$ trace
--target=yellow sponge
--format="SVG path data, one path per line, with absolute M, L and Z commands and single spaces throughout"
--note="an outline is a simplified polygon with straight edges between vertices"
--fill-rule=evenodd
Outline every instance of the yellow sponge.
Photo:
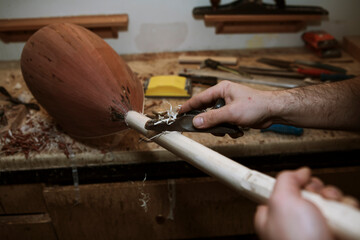
M 148 79 L 145 83 L 145 96 L 148 97 L 191 97 L 191 80 L 184 77 L 179 76 L 175 75 L 163 75 L 161 76 L 155 76 Z

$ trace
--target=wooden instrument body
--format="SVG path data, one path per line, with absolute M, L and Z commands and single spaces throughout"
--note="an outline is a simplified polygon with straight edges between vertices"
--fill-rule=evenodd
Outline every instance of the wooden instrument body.
M 98 36 L 85 28 L 71 24 L 63 23 L 46 26 L 35 33 L 27 42 L 23 50 L 21 58 L 21 67 L 24 79 L 33 95 L 49 114 L 54 117 L 67 133 L 76 137 L 97 137 L 111 134 L 127 128 L 124 122 L 124 114 L 130 110 L 142 112 L 143 108 L 143 86 L 120 56 L 103 40 Z

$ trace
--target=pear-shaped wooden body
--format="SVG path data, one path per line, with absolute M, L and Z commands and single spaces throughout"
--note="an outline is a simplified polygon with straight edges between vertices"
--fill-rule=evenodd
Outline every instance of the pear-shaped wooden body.
M 35 33 L 27 42 L 23 50 L 21 58 L 21 68 L 24 79 L 29 89 L 37 100 L 68 134 L 78 137 L 96 137 L 108 135 L 127 128 L 124 119 L 125 114 L 130 110 L 142 112 L 143 108 L 143 86 L 120 56 L 101 38 L 87 29 L 73 24 L 64 23 L 46 26 Z

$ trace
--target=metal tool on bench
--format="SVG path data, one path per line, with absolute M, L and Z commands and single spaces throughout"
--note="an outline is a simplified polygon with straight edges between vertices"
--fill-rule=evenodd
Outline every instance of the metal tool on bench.
M 306 82 L 293 79 L 285 79 L 279 80 L 279 79 L 275 81 L 270 79 L 249 79 L 239 76 L 225 72 L 219 71 L 210 70 L 202 69 L 186 69 L 186 71 L 181 69 L 178 73 L 179 75 L 187 77 L 195 77 L 199 79 L 201 79 L 201 77 L 205 77 L 204 82 L 209 76 L 212 82 L 214 77 L 218 80 L 227 80 L 235 82 L 265 85 L 274 87 L 291 88 L 309 85 Z
M 207 59 L 200 65 L 200 68 L 208 67 L 215 70 L 220 70 L 231 73 L 233 74 L 242 76 L 250 79 L 252 78 L 251 75 L 243 71 L 228 67 L 227 67 L 223 65 L 220 62 L 210 59 L 211 58 Z
M 212 1 L 212 6 L 201 7 L 197 7 L 193 9 L 193 15 L 195 16 L 212 15 L 210 14 L 217 15 L 244 14 L 252 14 L 265 15 L 272 14 L 291 15 L 295 14 L 314 15 L 328 15 L 328 12 L 324 9 L 320 7 L 314 6 L 299 6 L 291 5 L 293 6 L 286 5 L 285 0 L 275 0 L 275 4 L 268 4 L 264 3 L 260 0 L 252 1 L 254 0 L 238 0 L 227 4 L 219 5 L 219 1 Z
M 243 136 L 243 132 L 241 128 L 233 124 L 223 123 L 213 127 L 205 129 L 199 129 L 194 127 L 192 122 L 194 117 L 199 114 L 205 112 L 205 110 L 193 110 L 179 115 L 175 118 L 171 118 L 171 116 L 160 116 L 160 118 L 149 120 L 144 127 L 148 130 L 153 130 L 157 132 L 171 131 L 186 132 L 198 132 L 211 133 L 217 136 L 223 136 L 226 134 L 233 138 L 237 138 Z M 224 99 L 218 99 L 213 108 L 211 109 L 217 109 L 225 105 Z
M 306 76 L 319 78 L 323 81 L 336 81 L 349 79 L 355 77 L 354 75 L 346 75 L 346 69 L 339 67 L 319 62 L 311 61 L 300 60 L 290 61 L 286 61 L 277 59 L 265 58 L 261 58 L 257 60 L 257 61 L 268 65 L 286 69 L 291 70 L 300 74 L 306 75 Z M 311 68 L 303 68 L 300 66 L 306 66 Z
M 273 132 L 287 135 L 291 135 L 300 136 L 302 135 L 304 131 L 303 128 L 300 128 L 292 126 L 281 124 L 274 124 L 264 129 L 259 130 L 262 132 Z
M 328 70 L 323 72 L 325 73 L 333 72 L 340 73 L 347 73 L 346 69 L 339 67 L 314 61 L 297 60 L 293 61 L 288 61 L 276 59 L 268 58 L 261 58 L 257 60 L 257 61 L 265 64 L 282 68 L 291 69 L 295 68 L 299 68 L 299 65 L 304 66 L 306 66 L 317 69 L 326 70 Z
M 306 46 L 318 55 L 319 57 L 324 58 L 336 58 L 341 57 L 342 53 L 337 40 L 330 34 L 325 31 L 321 30 L 316 30 L 318 31 L 310 31 L 303 33 L 301 37 L 306 44 Z
M 36 110 L 40 110 L 40 108 L 37 104 L 33 103 L 26 103 L 12 96 L 4 87 L 0 86 L 0 93 L 8 98 L 7 100 L 15 105 L 22 104 L 27 107 L 27 108 Z
M 300 73 L 295 72 L 288 69 L 279 69 L 267 68 L 251 67 L 239 66 L 238 69 L 249 74 L 259 75 L 268 76 L 278 77 L 285 78 L 302 79 L 306 78 L 306 76 Z

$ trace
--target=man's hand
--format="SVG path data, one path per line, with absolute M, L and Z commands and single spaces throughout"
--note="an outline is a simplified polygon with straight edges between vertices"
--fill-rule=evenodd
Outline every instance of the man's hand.
M 216 85 L 204 91 L 185 102 L 181 109 L 181 113 L 194 109 L 206 108 L 214 104 L 217 99 L 221 98 L 225 99 L 226 105 L 221 108 L 200 114 L 193 121 L 194 126 L 198 128 L 207 128 L 223 122 L 227 122 L 238 125 L 242 127 L 261 128 L 269 127 L 272 124 L 277 123 L 309 128 L 314 128 L 352 130 L 360 130 L 360 111 L 357 110 L 360 103 L 360 77 L 356 78 L 337 82 L 320 84 L 284 90 L 268 91 L 257 90 L 243 85 L 227 81 L 223 81 Z
M 311 178 L 311 173 L 309 168 L 302 168 L 295 171 L 283 171 L 278 177 L 272 194 L 267 205 L 260 205 L 257 210 L 255 217 L 255 228 L 261 239 L 272 239 L 276 240 L 287 239 L 334 239 L 326 223 L 326 220 L 316 206 L 301 197 L 301 190 L 304 188 L 322 195 L 324 197 L 330 199 L 344 202 L 356 207 L 360 205 L 353 197 L 345 197 L 340 190 L 332 186 L 325 186 L 318 178 Z
M 194 109 L 206 108 L 214 104 L 217 99 L 222 98 L 226 101 L 226 105 L 220 108 L 203 113 L 194 118 L 193 125 L 198 128 L 207 128 L 223 122 L 227 122 L 244 127 L 263 128 L 270 126 L 273 122 L 268 118 L 270 117 L 269 110 L 269 104 L 272 104 L 270 97 L 273 96 L 266 91 L 261 91 L 238 84 L 227 81 L 223 81 L 218 84 L 208 89 L 193 97 L 181 106 L 180 114 Z

